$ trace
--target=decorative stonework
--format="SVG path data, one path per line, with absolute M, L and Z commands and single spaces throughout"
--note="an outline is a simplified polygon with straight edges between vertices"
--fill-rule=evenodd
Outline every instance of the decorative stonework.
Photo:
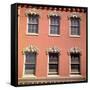
M 68 19 L 73 18 L 77 18 L 81 19 L 80 15 L 78 13 L 74 12 L 68 16 Z
M 27 52 L 33 52 L 38 53 L 38 50 L 40 50 L 36 47 L 32 45 L 29 45 L 29 46 L 23 49 L 23 54 L 25 54 Z
M 46 54 L 51 53 L 60 53 L 60 49 L 56 47 L 51 47 L 53 48 L 47 48 L 46 53 Z
M 53 16 L 60 16 L 59 12 L 57 12 L 56 10 L 51 12 L 48 14 L 48 17 Z
M 77 47 L 75 47 L 71 48 L 69 51 L 68 49 L 68 53 L 69 55 L 75 53 L 73 54 L 77 53 L 81 54 L 81 49 Z
M 39 14 L 36 8 L 31 9 L 27 8 L 29 9 L 26 9 L 25 15 L 27 16 L 28 15 L 39 15 Z

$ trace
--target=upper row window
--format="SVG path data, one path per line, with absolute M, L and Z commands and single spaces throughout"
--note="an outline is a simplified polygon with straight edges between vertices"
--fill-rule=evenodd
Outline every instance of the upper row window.
M 69 34 L 74 35 L 75 35 L 79 36 L 80 34 L 80 18 L 72 18 L 70 19 L 71 25 L 71 33 Z
M 28 33 L 30 33 L 37 34 L 38 32 L 38 15 L 28 15 Z
M 49 35 L 60 35 L 60 17 L 58 16 L 50 16 L 49 19 Z M 39 16 L 37 15 L 28 15 L 28 34 L 33 34 L 31 35 L 36 34 L 37 36 L 38 32 L 39 20 Z M 75 18 L 71 17 L 70 20 L 70 35 L 73 36 L 80 36 L 80 18 L 77 18 L 73 17 Z
M 56 34 L 56 35 L 60 34 L 60 30 L 59 32 L 60 28 L 59 30 L 60 23 L 59 20 L 59 16 L 50 16 L 50 34 Z

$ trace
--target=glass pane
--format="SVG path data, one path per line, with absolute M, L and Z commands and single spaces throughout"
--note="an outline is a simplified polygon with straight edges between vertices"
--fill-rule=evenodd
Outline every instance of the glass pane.
M 28 18 L 28 23 L 31 24 L 38 24 L 38 16 L 32 15 L 34 16 L 29 15 Z
M 49 63 L 54 63 L 52 64 L 57 63 L 58 63 L 58 53 L 50 53 L 49 56 Z
M 32 24 L 28 24 L 28 32 L 31 33 L 33 32 L 33 25 Z
M 51 34 L 59 34 L 59 26 L 57 25 L 51 25 L 50 30 L 51 28 L 50 33 Z
M 35 64 L 25 64 L 25 74 L 35 74 Z
M 25 64 L 25 70 L 28 69 L 35 69 L 35 64 Z
M 35 63 L 36 59 L 36 54 L 34 53 L 26 53 L 26 63 Z
M 78 64 L 72 64 L 71 67 L 71 72 L 80 72 L 80 65 Z
M 53 16 L 50 18 L 51 24 L 52 25 L 59 25 L 59 17 Z
M 49 72 L 58 72 L 58 64 L 49 64 Z
M 71 57 L 71 64 L 80 64 L 80 55 L 78 54 L 72 54 Z
M 33 32 L 36 33 L 38 32 L 38 25 L 36 24 L 37 25 L 33 25 Z
M 25 70 L 25 74 L 35 74 L 35 70 L 31 69 L 32 70 Z
M 37 24 L 38 22 L 38 17 L 36 16 L 32 16 L 32 22 L 33 24 Z

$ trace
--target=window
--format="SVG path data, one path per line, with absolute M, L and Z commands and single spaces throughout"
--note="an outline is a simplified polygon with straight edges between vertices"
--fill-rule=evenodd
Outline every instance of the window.
M 59 29 L 59 19 L 60 21 L 59 16 L 50 16 L 50 34 L 59 35 L 60 34 Z
M 37 34 L 38 34 L 38 15 L 28 15 L 28 33 Z
M 25 74 L 28 75 L 32 74 L 35 75 L 35 71 L 36 61 L 36 53 L 28 52 L 26 52 L 25 55 L 26 58 L 25 63 Z
M 80 35 L 80 18 L 71 18 L 71 35 Z
M 49 53 L 49 75 L 57 75 L 58 73 L 58 60 L 59 58 L 58 53 Z
M 71 74 L 80 74 L 80 54 L 79 53 L 75 54 L 73 54 L 75 53 L 71 54 Z

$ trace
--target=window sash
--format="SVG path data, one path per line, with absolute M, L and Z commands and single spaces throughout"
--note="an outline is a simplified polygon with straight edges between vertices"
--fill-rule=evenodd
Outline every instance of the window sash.
M 25 64 L 25 74 L 35 74 L 35 64 Z
M 80 73 L 80 64 L 71 64 L 71 72 L 75 73 L 76 72 Z
M 25 66 L 25 72 L 23 73 L 28 74 L 35 74 L 35 70 L 36 62 L 36 53 L 26 52 L 25 57 L 26 55 Z
M 71 54 L 71 74 L 80 74 L 80 54 Z
M 59 34 L 59 25 L 50 25 L 50 34 Z
M 28 33 L 38 33 L 38 16 L 32 15 L 31 17 L 29 14 L 28 19 Z
M 80 19 L 76 19 L 75 18 L 71 19 L 71 35 L 80 35 Z
M 49 74 L 51 75 L 58 74 L 58 63 L 59 59 L 58 61 L 59 58 L 58 53 L 49 53 Z
M 50 16 L 50 34 L 59 34 L 59 19 L 60 21 L 59 17 L 52 16 L 51 18 Z
M 38 33 L 38 29 L 36 28 L 38 28 L 38 24 L 28 24 L 28 32 L 31 33 Z
M 49 64 L 49 73 L 52 72 L 57 72 L 58 74 L 58 64 Z
M 31 53 L 27 52 L 26 55 L 26 59 L 25 63 L 28 63 L 35 64 L 36 60 L 36 53 Z

